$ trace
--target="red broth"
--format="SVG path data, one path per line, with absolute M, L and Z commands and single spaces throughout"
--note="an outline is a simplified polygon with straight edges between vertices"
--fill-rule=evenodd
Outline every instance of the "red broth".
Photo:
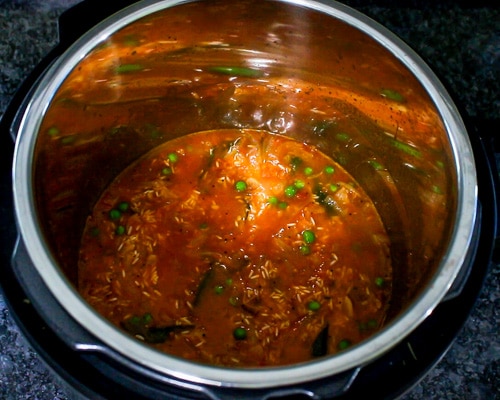
M 306 361 L 342 350 L 370 335 L 380 327 L 385 319 L 392 287 L 392 271 L 388 237 L 373 203 L 353 178 L 338 164 L 315 147 L 281 135 L 251 129 L 221 129 L 195 133 L 166 142 L 150 151 L 122 172 L 102 194 L 86 223 L 79 258 L 79 290 L 87 301 L 102 315 L 132 335 L 167 353 L 204 363 L 235 366 L 272 366 Z
M 37 211 L 48 246 L 65 276 L 103 315 L 133 335 L 165 351 L 203 362 L 230 365 L 265 365 L 284 364 L 333 353 L 367 337 L 409 305 L 433 275 L 450 240 L 456 208 L 457 180 L 447 133 L 432 100 L 410 70 L 367 34 L 334 17 L 284 2 L 218 1 L 187 3 L 154 13 L 126 26 L 105 39 L 81 59 L 56 92 L 41 123 L 35 147 L 33 174 Z M 227 192 L 199 192 L 190 219 L 183 215 L 191 230 L 173 218 L 201 182 L 187 179 L 208 169 L 203 182 L 215 181 L 213 164 L 208 167 L 212 147 L 214 159 L 225 160 L 219 173 L 247 186 L 239 192 L 228 183 Z M 325 173 L 317 177 L 320 190 L 292 167 L 292 152 L 315 171 L 328 164 L 335 168 L 331 183 Z M 145 169 L 161 152 L 177 154 L 173 166 L 165 158 L 161 169 Z M 239 134 L 240 160 L 224 155 L 223 142 L 235 142 Z M 288 199 L 283 191 L 297 179 L 305 183 L 295 195 Z M 307 220 L 324 230 L 304 234 Z M 274 267 L 281 272 L 278 279 L 267 279 Z M 82 249 L 82 232 L 90 213 L 95 212 L 87 224 Z M 261 165 L 251 154 L 260 154 L 267 163 Z M 146 225 L 148 216 L 165 222 Z M 294 203 L 303 200 L 304 217 Z M 255 142 L 261 152 L 250 151 L 249 144 Z M 145 196 L 147 191 L 162 194 L 159 198 Z M 372 220 L 359 216 L 361 211 L 373 216 Z M 187 152 L 186 143 L 192 143 L 193 154 Z M 140 226 L 151 235 L 138 234 Z M 173 196 L 168 204 L 161 197 Z

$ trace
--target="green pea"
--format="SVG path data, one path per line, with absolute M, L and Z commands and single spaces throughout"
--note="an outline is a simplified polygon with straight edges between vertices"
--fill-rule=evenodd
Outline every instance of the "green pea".
M 302 235 L 303 239 L 306 244 L 310 244 L 314 242 L 316 238 L 315 235 L 315 233 L 311 230 L 304 230 L 302 233 Z
M 338 349 L 340 350 L 344 350 L 351 346 L 351 341 L 347 339 L 342 339 L 338 344 Z
M 298 180 L 294 182 L 294 186 L 298 189 L 303 189 L 305 186 L 305 182 L 301 180 Z
M 339 187 L 338 186 L 337 184 L 330 184 L 329 189 L 330 187 L 330 191 L 335 192 L 337 191 Z
M 315 300 L 311 300 L 313 301 L 308 302 L 307 306 L 308 310 L 313 311 L 317 311 L 321 308 L 321 304 L 317 301 Z
M 233 296 L 229 298 L 229 303 L 233 306 L 237 306 L 239 302 L 239 298 L 234 296 Z
M 169 161 L 173 163 L 177 162 L 178 160 L 178 155 L 175 153 L 170 153 L 168 156 Z
M 385 279 L 382 277 L 377 277 L 375 280 L 375 285 L 378 287 L 383 287 L 385 284 Z
M 245 181 L 240 181 L 242 180 L 235 182 L 235 187 L 236 191 L 241 192 L 245 191 L 247 189 L 247 185 Z
M 326 166 L 324 169 L 325 173 L 329 174 L 333 174 L 335 171 L 334 167 L 332 166 Z
M 437 194 L 443 194 L 443 193 L 442 189 L 438 186 L 437 185 L 433 185 L 432 187 L 432 191 Z
M 129 208 L 129 203 L 125 201 L 122 201 L 124 202 L 120 202 L 117 206 L 117 209 L 122 212 L 126 212 Z
M 143 322 L 146 324 L 148 324 L 152 322 L 153 320 L 152 314 L 150 313 L 145 313 L 142 318 Z
M 297 193 L 298 189 L 294 185 L 290 185 L 285 188 L 284 192 L 287 197 L 294 197 Z
M 273 196 L 272 196 L 268 198 L 267 202 L 272 205 L 278 205 L 278 203 L 279 201 L 277 197 Z
M 50 128 L 49 128 L 47 132 L 49 134 L 47 135 L 53 136 L 51 137 L 58 136 L 60 134 L 60 130 L 56 127 L 52 127 Z
M 219 285 L 215 286 L 214 290 L 216 294 L 222 294 L 224 290 L 224 286 L 222 285 Z
M 367 326 L 369 329 L 373 329 L 377 327 L 378 325 L 378 324 L 377 320 L 373 319 L 371 319 L 367 321 Z
M 350 138 L 350 136 L 346 133 L 338 133 L 336 136 L 337 140 L 344 142 L 347 142 Z
M 173 171 L 172 170 L 170 167 L 166 167 L 161 170 L 162 175 L 168 176 L 166 175 L 171 175 Z
M 301 245 L 299 249 L 301 254 L 304 255 L 309 255 L 311 253 L 311 249 L 310 248 L 308 245 Z
M 120 210 L 116 209 L 112 209 L 109 213 L 109 216 L 111 220 L 116 220 L 120 219 L 122 214 Z
M 120 225 L 116 227 L 115 232 L 116 235 L 120 236 L 124 234 L 125 234 L 126 228 L 122 225 Z
M 288 203 L 283 201 L 281 201 L 280 203 L 279 201 L 278 208 L 279 208 L 283 210 L 287 208 L 288 207 Z
M 153 139 L 158 139 L 162 137 L 162 132 L 156 127 L 151 127 L 150 131 L 150 137 Z
M 307 177 L 308 176 L 312 175 L 314 171 L 313 172 L 313 168 L 309 167 L 305 167 L 307 168 L 304 168 L 304 173 Z
M 233 330 L 233 337 L 237 340 L 243 340 L 247 338 L 247 331 L 245 328 L 241 327 L 238 327 Z

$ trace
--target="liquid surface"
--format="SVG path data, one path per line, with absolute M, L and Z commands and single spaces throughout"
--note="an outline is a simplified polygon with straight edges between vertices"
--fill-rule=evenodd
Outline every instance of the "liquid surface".
M 234 128 L 265 130 L 311 144 L 336 161 L 351 174 L 373 201 L 390 237 L 393 285 L 390 319 L 410 304 L 438 268 L 452 233 L 457 199 L 457 179 L 450 144 L 439 113 L 425 89 L 407 68 L 385 48 L 366 34 L 339 19 L 285 2 L 263 1 L 258 3 L 223 1 L 191 2 L 163 10 L 131 23 L 105 39 L 83 58 L 65 79 L 52 100 L 40 127 L 36 145 L 33 170 L 37 208 L 44 234 L 58 264 L 71 283 L 78 285 L 77 262 L 83 227 L 92 208 L 110 182 L 131 163 L 156 146 L 192 132 Z
M 391 293 L 392 275 L 389 240 L 373 203 L 353 178 L 338 164 L 314 147 L 287 137 L 262 131 L 245 129 L 222 129 L 196 133 L 169 141 L 155 148 L 122 172 L 104 192 L 87 221 L 80 250 L 78 287 L 84 297 L 101 314 L 132 335 L 168 353 L 205 363 L 236 366 L 263 366 L 295 363 L 338 352 L 372 334 L 384 323 Z
M 55 93 L 40 126 L 34 157 L 33 176 L 38 213 L 45 238 L 62 272 L 102 314 L 134 336 L 170 353 L 207 363 L 242 366 L 288 364 L 339 351 L 375 332 L 385 319 L 390 320 L 410 305 L 439 267 L 453 230 L 458 190 L 451 148 L 441 117 L 427 91 L 401 61 L 370 36 L 337 18 L 285 2 L 222 1 L 185 3 L 142 18 L 107 37 L 80 60 Z M 289 176 L 294 149 L 316 171 L 328 164 L 334 167 L 333 181 L 326 180 L 326 173 L 318 176 L 319 190 L 307 176 Z M 193 155 L 177 138 L 204 130 L 222 131 L 204 144 L 198 137 Z M 165 146 L 161 170 L 147 167 L 147 156 L 109 186 L 120 173 L 149 151 L 153 163 L 157 146 Z M 269 147 L 276 160 L 260 170 L 248 143 L 260 148 Z M 240 133 L 240 161 L 219 149 L 225 141 L 234 142 Z M 225 168 L 212 177 L 214 165 L 208 166 L 211 148 Z M 224 175 L 233 179 L 222 192 L 209 191 L 209 182 L 222 191 L 216 180 Z M 303 224 L 312 218 L 319 230 Z M 84 226 L 83 254 L 78 260 Z M 250 130 L 273 132 L 274 136 L 263 135 Z M 192 203 L 191 218 L 183 214 Z M 293 145 L 279 135 L 298 140 Z M 198 180 L 202 170 L 207 170 L 205 180 Z M 353 216 L 341 210 L 359 210 Z

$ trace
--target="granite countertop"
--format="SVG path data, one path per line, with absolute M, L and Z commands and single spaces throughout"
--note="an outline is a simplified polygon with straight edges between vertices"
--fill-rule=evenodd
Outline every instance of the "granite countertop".
M 348 0 L 344 1 L 380 22 L 408 43 L 427 61 L 453 93 L 456 99 L 463 107 L 468 116 L 479 119 L 498 120 L 500 111 L 500 9 L 483 1 L 424 1 Z M 449 350 L 439 363 L 411 390 L 403 396 L 403 400 L 418 399 L 500 399 L 500 265 L 493 264 L 487 276 L 484 287 L 468 320 Z M 65 10 L 79 0 L 0 0 L 0 119 L 16 89 L 35 66 L 57 41 L 57 18 Z M 7 400 L 30 399 L 70 399 L 39 357 L 28 345 L 13 321 L 4 299 L 0 292 L 0 398 Z

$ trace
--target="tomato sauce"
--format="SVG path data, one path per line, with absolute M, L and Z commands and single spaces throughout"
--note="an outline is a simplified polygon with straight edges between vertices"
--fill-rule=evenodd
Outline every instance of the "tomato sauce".
M 373 203 L 350 175 L 337 163 L 314 147 L 284 136 L 256 130 L 225 129 L 195 133 L 165 143 L 149 152 L 120 174 L 103 194 L 87 221 L 80 252 L 79 289 L 88 302 L 107 318 L 133 335 L 168 353 L 193 360 L 220 365 L 250 366 L 279 365 L 305 361 L 344 349 L 374 332 L 384 321 L 391 292 L 392 274 L 388 238 Z

